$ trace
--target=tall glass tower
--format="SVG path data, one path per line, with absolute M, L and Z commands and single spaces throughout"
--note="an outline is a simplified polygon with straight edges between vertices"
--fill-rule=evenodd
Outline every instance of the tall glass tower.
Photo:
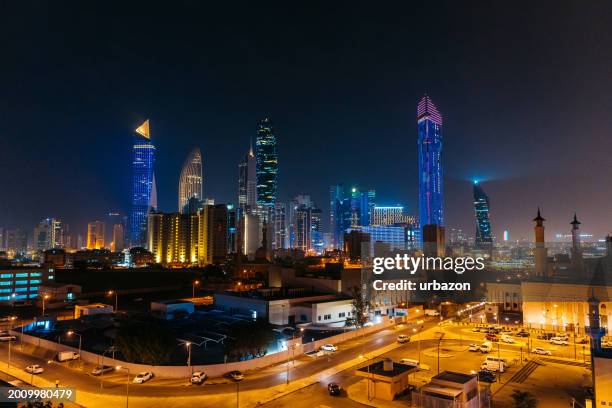
M 200 149 L 196 147 L 190 152 L 183 165 L 179 180 L 178 205 L 178 212 L 182 212 L 189 199 L 194 197 L 201 201 L 203 198 L 203 185 L 202 158 Z
M 257 192 L 257 205 L 273 207 L 276 201 L 277 189 L 277 184 L 278 162 L 276 148 L 276 140 L 272 122 L 269 118 L 265 118 L 259 123 L 256 141 L 256 170 Z
M 132 246 L 145 246 L 147 234 L 147 219 L 149 210 L 152 206 L 156 206 L 156 199 L 154 174 L 155 148 L 151 141 L 149 120 L 147 120 L 135 130 L 133 152 L 133 161 L 132 166 L 133 172 L 132 195 L 132 208 L 130 220 L 130 238 Z
M 492 246 L 492 234 L 489 216 L 489 199 L 480 185 L 478 181 L 474 181 L 473 187 L 474 203 L 476 222 L 476 233 L 475 244 L 477 248 L 484 249 L 490 249 Z
M 440 226 L 444 225 L 443 168 L 441 159 L 442 147 L 442 116 L 427 94 L 418 102 L 417 113 L 418 138 L 419 192 L 419 211 L 421 227 L 431 224 Z

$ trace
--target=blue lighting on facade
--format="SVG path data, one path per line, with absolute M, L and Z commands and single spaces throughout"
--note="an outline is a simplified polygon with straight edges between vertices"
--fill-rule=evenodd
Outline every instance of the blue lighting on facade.
M 485 193 L 481 185 L 476 182 L 473 187 L 475 213 L 476 219 L 476 238 L 475 243 L 477 248 L 487 249 L 492 247 L 492 234 L 489 216 L 489 198 Z
M 154 177 L 155 147 L 151 142 L 150 138 L 139 132 L 135 132 L 134 136 L 133 157 L 132 210 L 130 220 L 130 238 L 132 246 L 145 246 L 147 225 L 147 219 L 151 203 L 151 197 L 154 186 Z

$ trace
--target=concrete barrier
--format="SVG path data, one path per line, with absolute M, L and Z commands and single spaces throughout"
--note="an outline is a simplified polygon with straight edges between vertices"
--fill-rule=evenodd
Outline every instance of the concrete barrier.
M 350 331 L 313 342 L 302 344 L 298 341 L 289 342 L 286 350 L 249 360 L 219 364 L 186 366 L 154 366 L 130 363 L 86 351 L 81 351 L 81 359 L 85 362 L 96 365 L 122 366 L 129 369 L 130 374 L 145 371 L 153 372 L 157 377 L 170 378 L 188 378 L 192 371 L 204 371 L 210 377 L 219 377 L 230 371 L 237 370 L 245 372 L 260 369 L 295 358 L 306 352 L 318 350 L 322 345 L 330 343 L 336 344 L 354 338 L 392 327 L 396 323 L 385 318 L 382 322 L 372 326 Z M 13 335 L 20 336 L 23 342 L 55 352 L 64 351 L 71 351 L 78 352 L 79 349 L 26 334 L 22 335 L 20 331 L 10 331 Z

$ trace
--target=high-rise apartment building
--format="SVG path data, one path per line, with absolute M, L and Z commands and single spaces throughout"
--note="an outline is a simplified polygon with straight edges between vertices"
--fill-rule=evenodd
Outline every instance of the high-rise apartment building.
M 370 226 L 374 211 L 376 194 L 374 189 L 362 191 L 356 187 L 352 188 L 347 192 L 342 184 L 330 186 L 330 227 L 332 231 L 333 241 L 334 248 L 344 248 L 343 242 L 345 234 L 348 228 L 359 226 Z
M 275 203 L 273 220 L 274 224 L 273 232 L 274 236 L 272 247 L 274 250 L 279 249 L 283 249 L 288 248 L 287 220 L 286 213 L 286 207 L 285 203 L 280 203 Z
M 417 216 L 406 214 L 403 206 L 396 205 L 398 206 L 376 206 L 373 208 L 370 226 L 381 226 L 402 223 L 414 224 L 418 223 Z
M 269 118 L 264 118 L 259 124 L 257 133 L 255 154 L 256 158 L 257 204 L 263 206 L 274 206 L 277 195 L 277 184 L 278 162 L 276 147 L 277 143 L 272 122 Z
M 208 252 L 212 258 L 213 262 L 222 262 L 226 259 L 228 252 L 228 209 L 226 204 L 208 205 Z
M 178 196 L 178 212 L 183 212 L 185 206 L 191 198 L 195 198 L 199 200 L 203 200 L 203 181 L 202 156 L 199 148 L 194 148 L 189 154 L 184 163 L 179 177 Z
M 114 224 L 112 228 L 112 238 L 111 247 L 112 251 L 119 252 L 125 249 L 125 244 L 124 239 L 125 235 L 124 226 L 121 224 Z
M 13 254 L 17 254 L 26 252 L 27 248 L 27 236 L 26 232 L 18 228 L 13 229 L 7 229 L 5 233 L 6 233 L 6 250 Z
M 479 182 L 475 181 L 473 184 L 474 205 L 476 221 L 476 229 L 475 244 L 478 249 L 492 249 L 492 233 L 489 215 L 490 206 L 489 205 L 489 199 Z
M 105 226 L 104 222 L 100 221 L 94 221 L 89 223 L 88 222 L 87 233 L 87 249 L 101 249 L 105 247 Z
M 444 207 L 442 149 L 442 117 L 438 110 L 429 97 L 425 95 L 419 102 L 417 108 L 418 143 L 419 189 L 419 214 L 421 227 L 432 224 L 433 225 L 444 226 Z
M 151 141 L 151 137 L 149 120 L 147 120 L 135 130 L 134 137 L 132 171 L 133 171 L 132 190 L 132 207 L 130 221 L 130 240 L 132 246 L 145 246 L 147 239 L 147 224 L 148 214 L 151 208 L 156 208 L 157 202 L 154 172 L 155 154 L 155 147 Z

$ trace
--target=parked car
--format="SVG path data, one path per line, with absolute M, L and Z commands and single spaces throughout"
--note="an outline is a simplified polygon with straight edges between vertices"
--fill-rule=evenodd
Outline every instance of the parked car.
M 497 342 L 499 341 L 499 337 L 495 334 L 488 333 L 485 337 L 486 339 L 487 340 L 495 342 Z
M 552 344 L 566 346 L 568 345 L 568 341 L 565 339 L 557 337 L 554 337 L 550 339 L 550 343 Z
M 235 371 L 231 371 L 225 375 L 226 377 L 231 379 L 235 381 L 241 381 L 244 379 L 244 375 L 239 371 L 237 370 L 233 370 Z
M 486 370 L 480 370 L 478 373 L 478 380 L 484 382 L 492 383 L 496 381 L 496 373 L 492 371 Z
M 154 376 L 152 372 L 141 372 L 134 377 L 133 382 L 137 384 L 141 384 L 148 381 L 154 377 L 152 376 Z
M 56 360 L 60 362 L 68 361 L 73 360 L 79 359 L 80 355 L 76 352 L 70 351 L 60 351 L 56 356 Z
M 537 339 L 545 340 L 549 340 L 554 337 L 555 337 L 554 333 L 540 333 L 539 335 L 538 333 Z
M 402 334 L 397 336 L 397 342 L 400 343 L 405 343 L 410 342 L 411 337 L 407 335 Z
M 341 394 L 341 390 L 340 386 L 336 383 L 332 383 L 329 383 L 327 388 L 328 388 L 329 395 L 334 396 L 340 396 Z
M 501 359 L 493 356 L 487 356 L 487 358 L 482 362 L 481 367 L 480 365 L 481 370 L 493 371 L 498 372 L 496 371 L 504 372 L 507 366 L 506 360 L 502 358 Z
M 111 366 L 97 366 L 92 370 L 91 374 L 95 376 L 97 376 L 114 371 L 115 369 L 115 367 Z
M 337 351 L 337 347 L 335 345 L 331 344 L 325 344 L 320 347 L 321 350 L 326 351 L 333 352 Z
M 26 372 L 32 374 L 40 374 L 44 372 L 44 368 L 42 366 L 38 365 L 30 365 L 25 368 L 25 370 Z
M 542 355 L 548 355 L 548 356 L 552 355 L 552 352 L 549 350 L 545 349 L 541 347 L 537 347 L 532 350 L 532 353 Z
M 504 334 L 501 337 L 501 341 L 507 343 L 511 344 L 516 342 L 515 341 L 514 338 L 508 335 Z
M 479 345 L 475 343 L 471 343 L 468 348 L 468 351 L 472 352 L 476 352 L 480 351 L 480 345 Z
M 196 371 L 192 373 L 191 379 L 191 383 L 194 384 L 203 384 L 207 377 L 207 375 L 205 372 L 201 371 Z
M 526 330 L 522 330 L 516 333 L 517 338 L 518 337 L 528 337 L 530 336 L 529 332 L 525 331 Z
M 4 342 L 11 341 L 16 341 L 16 336 L 7 334 L 0 334 L 0 341 Z

